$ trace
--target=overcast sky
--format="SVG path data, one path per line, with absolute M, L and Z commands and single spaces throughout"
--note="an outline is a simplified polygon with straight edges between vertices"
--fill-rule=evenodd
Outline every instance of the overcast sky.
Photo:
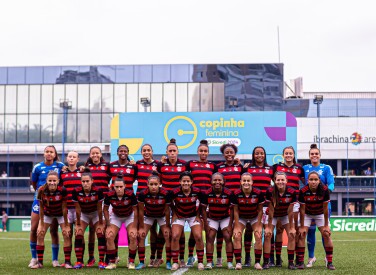
M 373 0 L 359 0 L 355 1 L 343 0 L 263 0 L 259 1 L 245 0 L 101 0 L 66 0 L 62 1 L 46 0 L 0 0 L 0 66 L 71 65 L 161 64 L 222 63 L 279 63 L 278 38 L 278 27 L 280 42 L 280 62 L 284 64 L 285 81 L 302 76 L 304 91 L 376 91 L 376 14 Z

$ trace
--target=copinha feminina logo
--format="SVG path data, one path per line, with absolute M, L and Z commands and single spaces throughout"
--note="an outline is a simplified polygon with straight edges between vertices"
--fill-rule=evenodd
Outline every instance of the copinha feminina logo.
M 352 144 L 357 145 L 359 145 L 362 141 L 362 135 L 360 133 L 356 132 L 354 132 L 350 137 Z

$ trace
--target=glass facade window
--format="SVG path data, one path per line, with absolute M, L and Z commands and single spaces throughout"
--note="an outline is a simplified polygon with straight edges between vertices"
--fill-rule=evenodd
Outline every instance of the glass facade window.
M 89 86 L 90 88 L 90 110 L 91 113 L 99 113 L 102 107 L 101 106 L 102 99 L 101 101 L 101 88 L 102 88 L 100 84 L 93 84 Z
M 150 111 L 153 112 L 162 112 L 163 110 L 163 84 L 152 84 L 151 87 L 151 104 Z
M 63 113 L 63 109 L 60 106 L 60 102 L 63 100 L 65 100 L 65 85 L 54 85 L 53 96 L 53 107 L 54 113 Z
M 41 86 L 37 85 L 32 85 L 30 86 L 29 87 L 29 107 L 30 113 L 38 113 L 38 115 L 41 111 Z M 52 99 L 52 93 L 51 95 L 51 101 L 47 103 L 51 106 L 52 109 L 52 104 L 53 100 Z
M 352 117 L 357 116 L 357 108 L 356 104 L 357 104 L 356 100 L 350 99 L 339 99 L 338 102 L 339 111 L 338 114 L 341 117 Z
M 81 84 L 83 85 L 78 85 L 77 98 L 78 98 L 77 105 L 77 112 L 80 113 L 88 113 L 89 111 L 89 85 L 85 84 Z
M 76 113 L 77 111 L 77 93 L 78 85 L 76 84 L 68 84 L 66 85 L 65 86 L 65 100 L 71 102 L 72 109 L 71 109 L 67 112 L 72 113 Z
M 15 143 L 16 141 L 16 127 L 17 123 L 16 119 L 16 115 L 5 115 L 5 143 Z
M 101 83 L 114 83 L 116 78 L 116 67 L 114 66 L 98 66 L 98 72 L 101 77 Z
M 102 109 L 102 113 L 113 113 L 114 107 L 114 85 L 112 84 L 103 84 L 102 87 L 102 97 L 101 101 Z M 123 106 L 125 105 L 123 100 Z
M 74 113 L 68 112 L 67 117 L 67 134 L 66 132 L 67 142 L 70 143 L 75 143 L 78 141 L 76 140 L 77 136 L 76 131 L 78 131 L 80 127 L 77 127 L 77 115 Z
M 57 78 L 58 80 L 61 75 L 62 69 L 61 67 L 44 67 L 43 74 L 43 78 L 44 84 L 53 84 L 57 83 Z
M 145 98 L 149 99 L 150 102 L 151 100 L 151 95 L 150 97 L 151 89 L 151 84 L 139 84 L 138 89 L 139 87 L 138 103 L 136 104 L 139 104 L 139 110 L 142 111 L 146 110 L 146 111 L 150 110 L 150 106 L 147 106 L 145 110 L 145 106 L 141 104 L 141 98 Z
M 116 66 L 115 79 L 117 83 L 133 83 L 134 81 L 134 67 L 132 66 Z
M 17 88 L 17 99 L 18 97 L 17 104 L 17 113 L 20 114 L 28 114 L 29 112 L 29 86 L 27 85 L 18 85 Z
M 170 65 L 153 65 L 152 70 L 152 82 L 171 82 L 171 70 Z
M 56 113 L 52 115 L 52 120 L 51 129 L 53 129 L 52 132 L 52 142 L 56 143 L 60 143 L 62 142 L 63 130 L 63 114 L 61 113 Z M 49 125 L 51 122 L 50 120 L 51 116 L 47 115 L 42 115 L 42 129 L 45 129 L 49 127 Z
M 40 84 L 44 83 L 43 76 L 43 67 L 27 67 L 26 70 L 26 84 Z
M 30 114 L 29 117 L 29 143 L 37 143 L 42 142 L 40 136 L 41 138 L 41 130 L 42 126 L 41 123 L 41 116 L 38 114 Z M 48 129 L 44 129 L 44 133 L 47 134 L 52 135 L 52 128 Z
M 5 116 L 1 114 L 0 115 L 0 143 L 4 143 L 4 118 Z
M 178 99 L 176 102 L 176 111 L 179 112 L 187 112 L 188 110 L 188 83 L 176 83 L 176 98 Z
M 375 117 L 376 115 L 376 99 L 358 99 L 357 102 L 357 111 L 358 109 L 357 115 L 360 117 Z
M 189 66 L 191 65 L 171 65 L 171 82 L 189 82 L 193 79 L 190 79 L 190 73 Z
M 25 67 L 12 67 L 8 68 L 8 73 L 7 84 L 25 84 L 26 79 L 25 76 Z
M 16 114 L 17 108 L 17 86 L 13 85 L 7 85 L 5 91 L 5 112 L 8 114 Z
M 101 133 L 102 127 L 101 122 L 102 122 L 100 114 L 90 114 L 90 122 L 89 127 L 90 131 L 89 136 L 89 142 L 94 142 L 92 143 L 101 142 Z
M 224 100 L 224 83 L 213 83 L 213 111 L 217 112 L 224 111 L 224 105 L 225 107 Z
M 175 112 L 176 110 L 176 102 L 175 97 L 176 99 L 175 90 L 175 84 L 164 84 L 163 87 L 163 100 L 164 98 L 163 107 L 163 112 Z
M 29 128 L 28 115 L 17 115 L 17 125 L 16 142 L 19 143 L 25 143 L 29 142 L 28 138 L 29 134 Z
M 7 82 L 7 70 L 8 72 L 7 68 L 1 68 L 0 66 L 0 84 L 7 84 L 8 80 Z
M 126 111 L 126 84 L 115 84 L 114 87 L 114 112 L 117 113 L 121 113 Z
M 137 83 L 148 83 L 152 82 L 152 66 L 150 65 L 138 65 L 140 66 L 135 66 L 134 77 L 134 82 Z
M 77 142 L 80 143 L 85 143 L 89 142 L 89 114 L 82 113 L 77 116 L 77 125 L 79 125 L 79 129 L 77 132 Z
M 213 107 L 213 92 L 212 83 L 201 83 L 200 89 L 201 101 L 200 99 L 201 112 L 205 112 L 212 111 Z
M 200 105 L 198 104 L 200 101 L 200 84 L 198 83 L 189 83 L 188 86 L 188 111 L 191 112 L 199 112 L 200 110 Z
M 5 86 L 0 86 L 0 114 L 3 114 L 5 111 Z
M 139 111 L 139 107 L 138 88 L 138 84 L 127 84 L 127 91 L 126 110 L 128 112 L 137 112 Z

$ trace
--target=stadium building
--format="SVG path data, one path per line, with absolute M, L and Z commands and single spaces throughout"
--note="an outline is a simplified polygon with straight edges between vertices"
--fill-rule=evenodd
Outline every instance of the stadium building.
M 297 119 L 298 127 L 298 142 L 297 155 L 300 163 L 304 164 L 308 163 L 308 151 L 311 143 L 319 143 L 322 153 L 322 162 L 331 165 L 337 177 L 336 182 L 337 187 L 332 196 L 334 213 L 343 214 L 350 202 L 354 204 L 354 211 L 361 212 L 368 207 L 364 200 L 375 198 L 375 176 L 359 177 L 369 167 L 375 172 L 376 115 L 376 92 L 343 93 L 321 92 L 302 92 L 302 79 L 286 85 L 283 75 L 283 64 L 201 64 L 175 65 L 78 66 L 30 67 L 0 67 L 0 171 L 5 171 L 9 177 L 28 177 L 34 164 L 42 160 L 43 148 L 49 144 L 56 144 L 58 152 L 62 152 L 62 143 L 66 152 L 70 149 L 79 150 L 82 162 L 86 159 L 90 146 L 99 145 L 109 155 L 110 131 L 110 122 L 115 115 L 126 112 L 213 112 L 250 111 L 284 111 L 292 113 Z M 16 181 L 1 179 L 0 184 L 0 208 L 9 208 L 11 214 L 24 215 L 29 214 L 32 197 L 28 191 L 28 180 Z M 214 153 L 211 160 L 220 160 L 219 155 Z M 240 157 L 248 160 L 251 154 Z M 188 160 L 192 156 L 185 156 Z

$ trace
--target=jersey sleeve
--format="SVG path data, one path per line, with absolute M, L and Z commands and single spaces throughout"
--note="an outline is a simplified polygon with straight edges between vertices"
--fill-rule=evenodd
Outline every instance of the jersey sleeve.
M 169 191 L 167 191 L 166 198 L 166 204 L 170 205 L 172 202 L 172 193 Z
M 326 166 L 326 170 L 325 168 L 326 172 L 325 175 L 326 179 L 326 183 L 328 187 L 329 190 L 332 191 L 334 190 L 334 174 L 332 169 L 331 166 L 327 165 Z
M 330 193 L 328 188 L 326 191 L 325 189 L 324 198 L 324 202 L 329 202 L 330 200 Z
M 34 166 L 32 172 L 31 177 L 31 181 L 34 182 L 38 182 L 39 174 L 39 167 L 40 165 L 38 164 Z
M 104 199 L 104 195 L 102 191 L 98 190 L 98 201 L 103 201 Z
M 206 206 L 208 203 L 208 193 L 206 192 L 200 192 L 199 195 L 199 200 L 201 204 Z
M 65 187 L 62 187 L 62 192 L 63 200 L 66 201 L 68 196 L 68 195 L 67 191 Z
M 272 201 L 272 194 L 269 189 L 266 191 L 265 198 L 265 202 L 268 203 Z
M 108 194 L 106 194 L 104 200 L 104 205 L 109 206 L 110 206 L 111 202 L 110 204 L 110 196 L 109 198 Z
M 137 199 L 134 193 L 132 192 L 131 198 L 131 202 L 132 206 L 137 206 L 138 204 Z
M 260 194 L 258 196 L 259 200 L 259 204 L 264 204 L 265 200 L 265 197 L 261 191 Z
M 297 192 L 292 192 L 292 200 L 291 204 L 293 204 L 297 203 Z

